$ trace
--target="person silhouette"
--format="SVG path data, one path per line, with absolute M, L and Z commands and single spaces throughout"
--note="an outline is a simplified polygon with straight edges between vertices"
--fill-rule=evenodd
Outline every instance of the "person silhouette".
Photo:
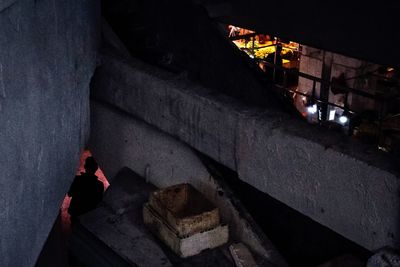
M 84 164 L 85 172 L 80 174 L 76 176 L 68 192 L 68 196 L 72 198 L 67 212 L 71 215 L 71 221 L 75 221 L 76 217 L 94 209 L 102 201 L 104 186 L 102 182 L 98 180 L 98 178 L 95 174 L 98 168 L 98 164 L 93 157 L 87 157 Z

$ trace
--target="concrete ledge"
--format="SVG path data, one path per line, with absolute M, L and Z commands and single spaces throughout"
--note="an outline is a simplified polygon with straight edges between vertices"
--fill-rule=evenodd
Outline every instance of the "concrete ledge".
M 313 127 L 302 122 L 291 118 L 278 110 L 255 110 L 236 103 L 231 99 L 218 96 L 207 90 L 137 61 L 124 62 L 114 58 L 104 58 L 104 65 L 98 69 L 93 80 L 93 96 L 123 110 L 172 135 L 223 164 L 237 171 L 241 179 L 368 249 L 376 249 L 385 245 L 398 246 L 400 238 L 399 225 L 399 197 L 398 166 L 387 156 L 339 135 Z

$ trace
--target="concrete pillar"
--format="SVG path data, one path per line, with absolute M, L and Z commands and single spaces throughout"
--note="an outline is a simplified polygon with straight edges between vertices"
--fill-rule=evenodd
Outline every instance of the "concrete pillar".
M 86 142 L 89 130 L 89 83 L 95 67 L 99 37 L 99 8 L 98 1 L 90 0 L 52 1 L 48 0 L 34 1 L 24 1 L 0 1 L 0 149 L 1 153 L 0 162 L 0 265 L 5 267 L 34 266 L 37 258 L 57 217 L 60 206 L 78 167 L 80 153 Z

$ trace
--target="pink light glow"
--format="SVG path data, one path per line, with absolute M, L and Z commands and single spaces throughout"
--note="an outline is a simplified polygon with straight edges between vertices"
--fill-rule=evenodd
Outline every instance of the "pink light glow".
M 61 206 L 61 221 L 63 232 L 66 234 L 70 233 L 70 216 L 67 211 L 71 200 L 71 198 L 66 195 Z M 87 157 L 91 156 L 91 152 L 88 150 L 84 150 L 81 155 L 79 168 L 78 169 L 76 175 L 78 175 L 82 172 L 84 172 L 84 164 Z M 97 176 L 99 180 L 103 182 L 104 187 L 104 191 L 108 188 L 109 184 L 108 180 L 107 179 L 101 169 L 99 168 L 95 174 Z

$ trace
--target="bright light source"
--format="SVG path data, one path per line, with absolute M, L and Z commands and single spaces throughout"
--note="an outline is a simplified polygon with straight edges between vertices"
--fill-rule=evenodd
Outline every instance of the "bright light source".
M 339 117 L 339 122 L 342 124 L 346 124 L 348 121 L 348 117 L 344 116 L 340 116 L 342 117 Z
M 250 58 L 254 59 L 254 55 L 249 55 Z
M 336 112 L 333 108 L 331 111 L 330 109 L 329 115 L 329 119 L 327 120 L 331 121 L 334 120 L 335 116 L 335 112 Z
M 315 103 L 314 105 L 307 107 L 307 109 L 308 113 L 313 114 L 315 114 L 317 111 L 317 106 Z

